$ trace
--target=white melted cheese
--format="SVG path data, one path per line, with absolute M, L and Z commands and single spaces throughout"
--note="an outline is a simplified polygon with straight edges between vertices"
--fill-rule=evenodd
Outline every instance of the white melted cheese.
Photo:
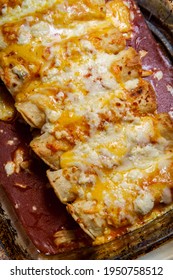
M 85 170 L 89 164 L 101 168 L 105 167 L 108 168 L 113 168 L 113 166 L 117 166 L 118 170 L 128 170 L 128 165 L 125 164 L 129 162 L 129 166 L 143 169 L 148 168 L 157 161 L 159 157 L 163 157 L 164 153 L 164 146 L 157 144 L 154 145 L 150 143 L 150 138 L 153 134 L 154 128 L 150 118 L 144 118 L 138 126 L 135 123 L 116 126 L 110 124 L 107 126 L 107 130 L 97 133 L 88 139 L 87 143 L 82 144 L 82 143 L 77 144 L 73 150 L 63 154 L 61 158 L 61 163 L 62 167 L 64 167 L 76 165 Z M 141 134 L 137 133 L 141 130 Z M 140 174 L 136 173 L 136 177 Z
M 150 212 L 153 209 L 154 205 L 154 199 L 152 195 L 147 191 L 142 193 L 135 199 L 134 203 L 134 207 L 135 211 L 143 215 L 145 215 Z
M 36 0 L 38 1 L 32 0 L 23 0 L 21 7 L 19 6 L 14 7 L 13 9 L 11 8 L 7 8 L 5 13 L 3 13 L 3 17 L 0 17 L 0 25 L 2 25 L 6 23 L 15 22 L 13 21 L 18 21 L 18 19 L 26 16 L 46 8 L 46 7 L 51 6 L 58 1 L 56 0 Z
M 31 35 L 30 28 L 28 25 L 21 25 L 20 30 L 19 28 L 18 39 L 18 44 L 20 45 L 24 45 L 29 43 L 31 39 Z
M 15 173 L 15 163 L 12 161 L 10 161 L 6 163 L 4 167 L 6 172 L 7 176 L 10 176 Z
M 99 53 L 95 56 L 86 55 L 82 56 L 82 61 L 77 62 L 69 61 L 70 65 L 69 67 L 59 71 L 57 68 L 53 68 L 47 71 L 43 70 L 44 75 L 42 79 L 43 82 L 56 82 L 59 84 L 68 82 L 72 82 L 74 87 L 80 86 L 75 90 L 80 90 L 81 86 L 91 94 L 101 92 L 107 90 L 117 90 L 118 85 L 113 75 L 109 70 L 111 65 L 115 59 L 115 56 L 104 53 L 97 52 Z M 88 73 L 90 75 L 87 77 Z
M 142 181 L 148 180 L 148 176 L 157 170 L 164 176 L 164 172 L 167 172 L 167 168 L 169 168 L 171 160 L 171 154 L 165 154 L 163 144 L 151 144 L 148 136 L 142 144 L 141 139 L 136 138 L 136 142 L 131 136 L 131 131 L 135 131 L 136 127 L 136 122 L 117 127 L 109 124 L 107 131 L 103 131 L 90 138 L 85 144 L 78 143 L 73 150 L 67 152 L 62 155 L 60 160 L 61 168 L 66 170 L 74 166 L 80 169 L 82 178 L 76 183 L 86 184 L 90 183 L 93 185 L 90 199 L 94 199 L 93 194 L 94 193 L 105 191 L 107 194 L 104 199 L 106 205 L 113 208 L 112 203 L 117 205 L 122 199 L 128 204 L 128 197 L 134 201 L 134 211 L 143 215 L 145 215 L 153 209 L 155 199 L 147 188 L 145 192 L 139 184 Z M 141 122 L 145 133 L 146 134 L 150 135 L 150 130 L 148 130 L 148 125 L 151 125 L 151 119 L 144 117 Z M 162 199 L 163 202 L 169 204 L 171 199 L 169 190 L 165 189 L 163 192 Z M 92 173 L 93 180 L 89 180 L 88 171 Z M 127 214 L 127 208 L 121 210 L 124 211 L 124 218 Z M 151 127 L 152 132 L 155 127 Z M 132 218 L 130 214 L 128 219 Z M 87 192 L 84 192 L 84 197 Z

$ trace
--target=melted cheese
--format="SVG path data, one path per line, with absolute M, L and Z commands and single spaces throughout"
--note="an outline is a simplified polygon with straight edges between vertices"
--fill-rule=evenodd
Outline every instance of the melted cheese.
M 62 83 L 71 88 L 72 88 L 73 94 L 82 90 L 82 93 L 102 92 L 109 91 L 119 87 L 114 76 L 110 71 L 111 65 L 116 58 L 115 53 L 121 51 L 125 46 L 124 38 L 116 30 L 111 18 L 115 16 L 109 13 L 104 1 L 64 1 L 26 1 L 14 1 L 13 6 L 8 2 L 4 3 L 7 11 L 2 14 L 0 21 L 2 35 L 1 44 L 4 51 L 0 55 L 0 62 L 3 67 L 4 71 L 1 76 L 7 86 L 17 99 L 25 98 L 33 94 L 24 86 L 37 78 L 33 77 L 37 75 L 41 77 L 41 81 L 43 85 L 49 83 L 56 87 L 62 87 Z M 124 17 L 119 18 L 120 21 L 125 20 L 129 26 L 131 19 L 127 16 L 125 3 L 118 3 Z M 67 25 L 66 17 L 72 17 L 72 19 Z M 50 111 L 52 107 L 50 100 L 46 106 L 50 106 Z M 134 83 L 134 87 L 137 85 L 138 81 Z M 17 106 L 18 110 L 23 105 Z M 59 20 L 56 22 L 55 17 Z M 63 17 L 63 21 L 59 19 Z M 98 43 L 98 38 L 101 43 Z M 19 67 L 19 60 L 21 65 Z M 13 66 L 10 71 L 11 65 Z
M 4 89 L 1 89 L 0 96 L 0 120 L 5 121 L 9 121 L 13 119 L 15 115 L 15 112 L 14 103 L 9 94 L 10 93 L 4 92 Z
M 54 0 L 40 0 L 36 1 L 32 0 L 25 0 L 20 2 L 21 5 L 16 5 L 13 7 L 8 6 L 10 5 L 5 6 L 5 8 L 3 11 L 3 15 L 0 19 L 0 25 L 11 22 L 18 21 L 18 19 L 29 15 L 38 11 L 44 10 L 49 7 L 51 6 L 49 5 L 54 6 L 52 5 L 58 1 Z
M 126 33 L 131 31 L 130 16 L 130 11 L 128 7 L 126 5 L 124 1 L 118 0 L 116 1 L 109 1 L 107 5 L 107 14 L 108 16 L 114 24 L 114 25 L 118 26 L 121 32 L 126 32 Z
M 99 217 L 104 223 L 104 232 L 98 234 L 93 228 L 88 228 L 90 236 L 95 239 L 95 244 L 107 241 L 107 233 L 110 239 L 111 227 L 117 228 L 125 226 L 129 228 L 139 223 L 142 215 L 147 221 L 147 215 L 152 216 L 155 211 L 155 206 L 159 204 L 168 204 L 172 203 L 172 197 L 171 190 L 173 174 L 172 169 L 173 152 L 167 147 L 172 147 L 172 141 L 166 140 L 160 131 L 158 116 L 146 116 L 141 118 L 137 118 L 131 123 L 122 123 L 118 125 L 107 125 L 107 129 L 96 134 L 85 143 L 79 143 L 70 151 L 63 153 L 60 158 L 60 163 L 63 173 L 59 171 L 49 172 L 48 175 L 55 189 L 57 189 L 63 203 L 71 203 L 69 207 L 74 207 L 74 211 L 78 217 L 82 217 L 84 224 L 88 218 L 89 213 L 83 210 L 82 205 L 79 205 L 79 201 L 85 204 L 86 209 L 90 210 L 85 202 L 96 203 L 97 206 L 93 210 L 95 214 L 99 212 Z M 70 185 L 69 193 L 75 193 L 75 198 L 67 195 L 64 197 L 61 193 L 61 188 L 65 187 L 61 183 L 59 178 L 64 176 Z M 52 181 L 52 173 L 56 175 L 56 180 Z

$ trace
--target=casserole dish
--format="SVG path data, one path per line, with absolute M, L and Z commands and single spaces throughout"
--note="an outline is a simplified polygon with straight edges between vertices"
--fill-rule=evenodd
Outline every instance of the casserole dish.
M 20 172 L 16 172 L 15 179 L 15 185 L 13 177 L 13 183 L 16 187 L 12 191 L 6 187 L 7 199 L 12 199 L 16 209 L 16 212 L 22 222 L 27 233 L 27 239 L 24 238 L 27 249 L 28 256 L 34 258 L 45 257 L 50 258 L 46 255 L 51 255 L 51 258 L 80 258 L 111 258 L 127 258 L 136 257 L 136 255 L 145 249 L 153 246 L 153 240 L 157 240 L 154 244 L 158 243 L 171 236 L 171 210 L 164 213 L 150 224 L 145 225 L 146 233 L 142 227 L 142 233 L 140 228 L 128 234 L 118 237 L 110 243 L 94 247 L 91 244 L 91 240 L 74 222 L 64 211 L 64 207 L 60 203 L 57 209 L 58 201 L 54 206 L 52 189 L 50 190 L 47 180 L 44 174 L 46 167 L 39 162 L 37 166 L 41 165 L 41 169 L 40 173 L 44 185 L 47 185 L 46 189 L 37 184 L 37 193 L 40 189 L 41 196 L 45 191 L 47 199 L 50 195 L 49 206 L 49 210 L 53 218 L 61 213 L 62 219 L 53 231 L 54 241 L 56 245 L 56 252 L 46 231 L 40 230 L 39 234 L 39 238 L 36 238 L 36 233 L 38 236 L 38 231 L 41 226 L 40 222 L 42 218 L 47 217 L 48 208 L 46 205 L 45 214 L 39 217 L 38 208 L 38 201 L 34 201 L 35 195 L 31 193 L 25 195 L 32 201 L 32 205 L 26 199 L 24 203 L 25 208 L 19 211 L 21 199 L 25 197 L 24 193 L 28 191 L 28 183 L 33 185 L 29 178 L 33 175 L 35 168 L 33 168 L 34 163 L 30 159 L 30 150 L 28 155 L 28 141 L 30 141 L 30 137 L 17 136 L 22 129 L 27 130 L 22 135 L 29 135 L 27 128 L 21 127 L 21 120 L 14 123 L 2 124 L 1 130 L 3 133 L 7 129 L 8 133 L 3 134 L 1 146 L 7 145 L 5 156 L 2 150 L 1 159 L 5 158 L 5 162 L 9 162 L 6 157 L 10 157 L 11 153 L 15 153 L 17 147 L 23 151 L 27 150 L 23 155 L 23 159 L 24 164 L 20 171 L 27 170 L 22 180 L 18 180 L 18 173 L 21 176 Z M 128 44 L 141 52 L 143 67 L 146 72 L 154 69 L 153 75 L 147 75 L 154 88 L 157 92 L 158 112 L 169 112 L 171 115 L 172 101 L 171 87 L 172 81 L 172 68 L 169 58 L 165 59 L 157 45 L 151 36 L 140 14 L 137 11 L 133 20 L 135 26 L 134 31 L 133 40 L 128 39 Z M 50 235 L 52 223 L 49 215 L 48 222 L 49 227 L 48 230 Z M 5 184 L 5 179 L 1 178 L 2 185 L 7 187 L 7 180 Z M 6 165 L 6 171 L 11 169 L 11 165 Z M 39 197 L 39 202 L 44 201 L 45 193 L 41 200 Z M 10 181 L 11 176 L 7 172 L 8 181 Z M 36 180 L 40 181 L 40 177 L 34 175 Z M 67 230 L 67 239 L 64 239 L 64 234 Z M 164 90 L 165 95 L 158 94 Z M 3 195 L 3 201 L 6 200 L 4 193 Z M 43 211 L 43 204 L 39 208 Z M 167 47 L 169 54 L 171 54 L 170 49 Z M 33 240 L 37 250 L 32 244 Z M 80 237 L 80 242 L 75 241 Z M 163 229 L 169 232 L 163 233 Z M 16 189 L 20 190 L 18 195 Z M 1 166 L 5 166 L 4 161 Z M 142 244 L 141 240 L 146 240 Z M 18 203 L 14 202 L 17 198 Z M 38 243 L 41 238 L 41 244 Z M 85 250 L 80 248 L 84 246 Z M 147 51 L 148 47 L 151 51 Z M 45 237 L 47 241 L 43 241 Z M 135 238 L 135 242 L 131 241 Z M 165 227 L 160 226 L 165 224 Z M 19 152 L 19 159 L 21 155 Z M 154 230 L 158 228 L 157 232 Z M 166 226 L 169 224 L 169 228 Z M 21 235 L 24 236 L 23 232 Z

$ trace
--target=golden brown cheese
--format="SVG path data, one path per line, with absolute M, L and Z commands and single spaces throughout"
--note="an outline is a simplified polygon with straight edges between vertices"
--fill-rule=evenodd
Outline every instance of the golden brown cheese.
M 0 10 L 1 14 L 7 13 L 6 12 L 8 8 L 13 8 L 19 5 L 20 7 L 22 3 L 22 0 L 1 0 L 0 6 Z

